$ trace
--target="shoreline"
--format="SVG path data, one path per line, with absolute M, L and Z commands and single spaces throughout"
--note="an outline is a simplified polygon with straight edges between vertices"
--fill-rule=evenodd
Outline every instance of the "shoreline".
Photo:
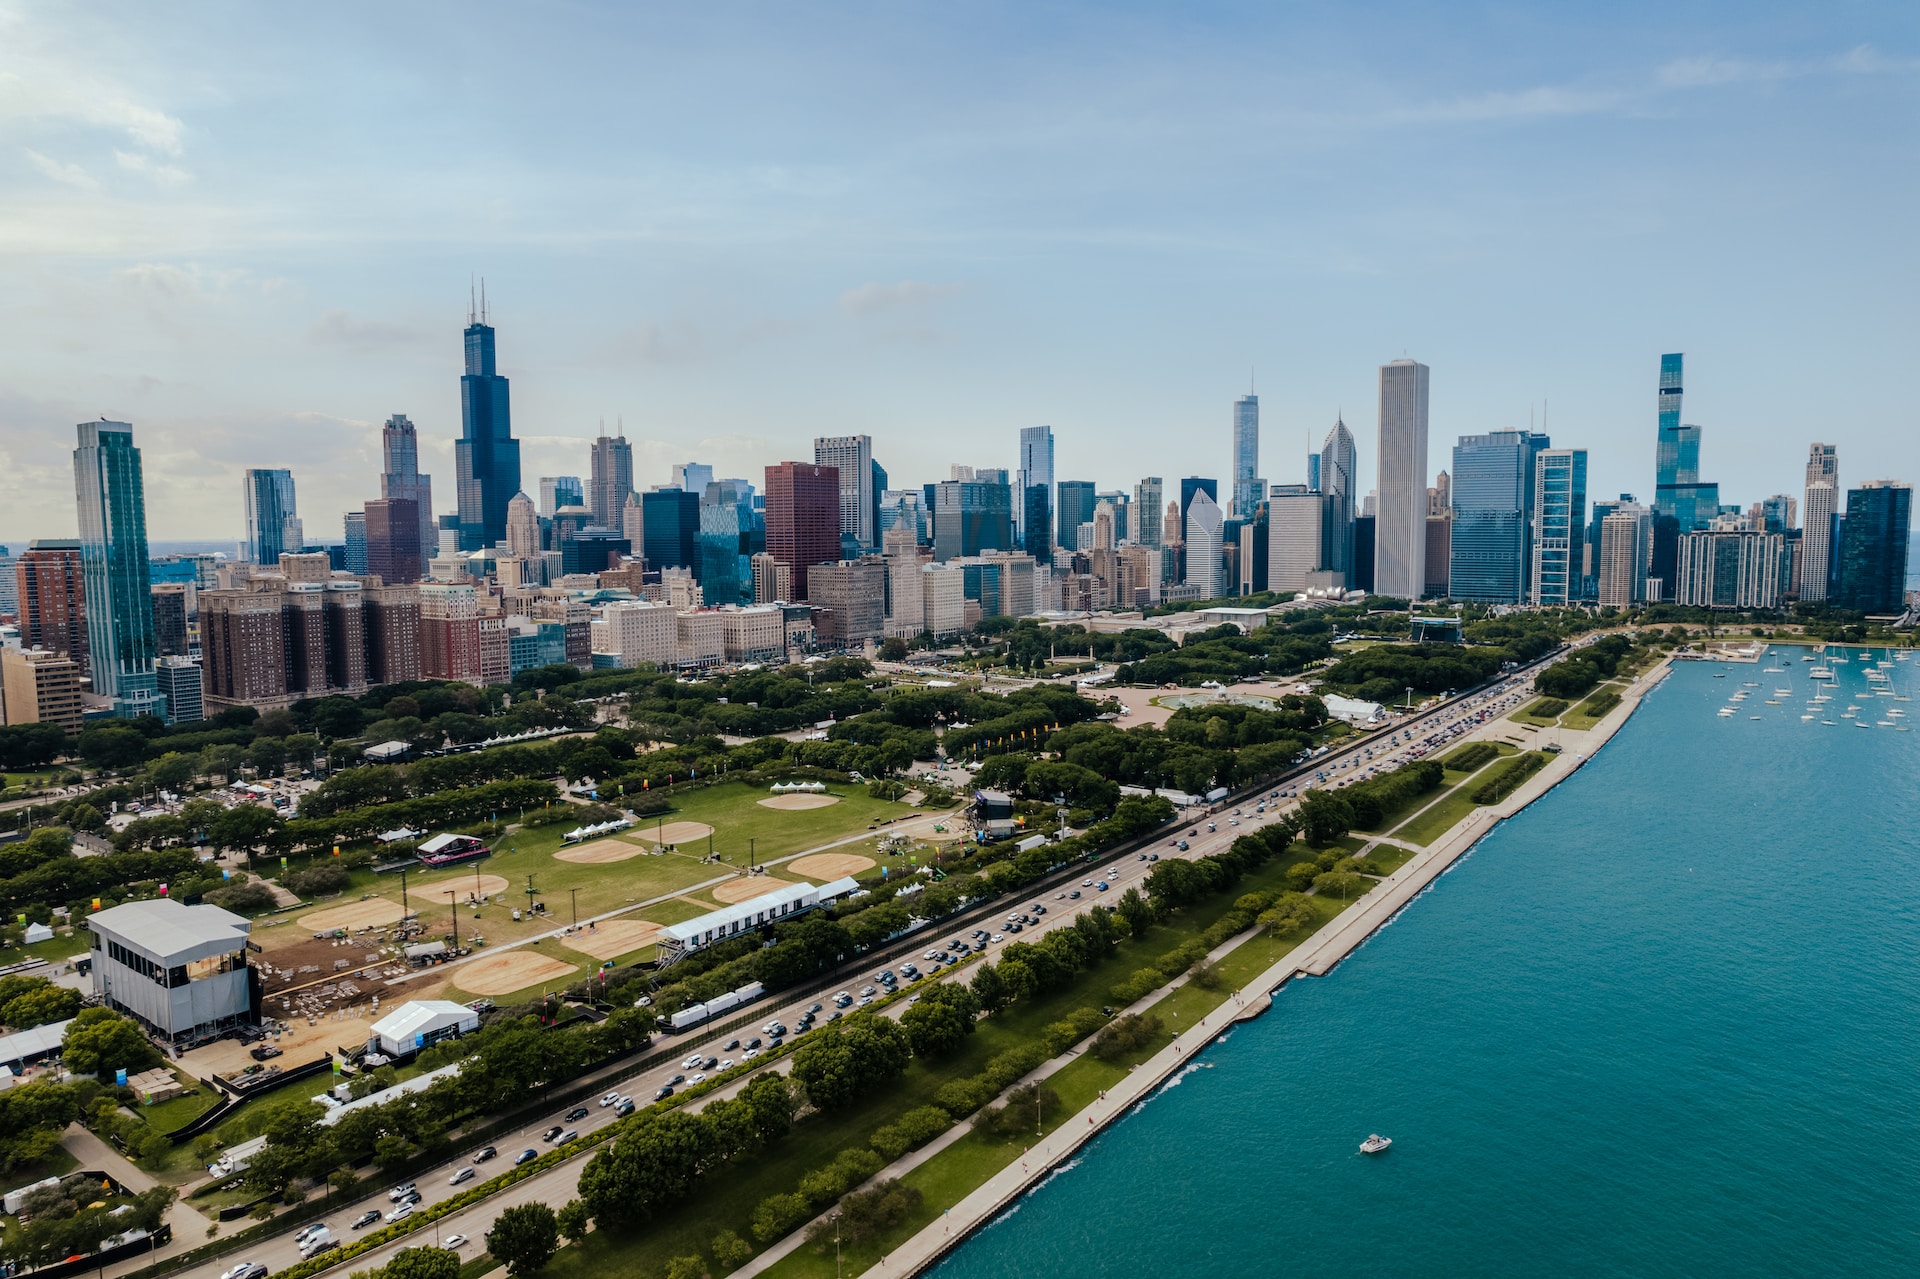
M 1018 1166 L 1010 1164 L 863 1273 L 906 1276 L 921 1275 L 990 1223 L 1191 1062 L 1187 1045 L 1200 1045 L 1238 1024 L 1262 1016 L 1288 982 L 1299 976 L 1325 976 L 1391 921 L 1498 825 L 1543 797 L 1592 759 L 1631 717 L 1644 697 L 1670 674 L 1671 657 L 1636 678 L 1613 709 L 1506 799 L 1470 812 L 1449 831 L 1388 876 L 1350 910 L 1332 920 L 1216 1008 L 1110 1090 L 1106 1096 L 1072 1116 Z M 1216 954 L 1234 948 L 1256 934 L 1248 933 Z M 1484 727 L 1491 732 L 1501 720 L 1494 720 Z

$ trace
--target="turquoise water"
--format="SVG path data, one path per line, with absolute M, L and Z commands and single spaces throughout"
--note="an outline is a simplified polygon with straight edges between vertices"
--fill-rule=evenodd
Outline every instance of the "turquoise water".
M 1808 667 L 1785 649 L 1786 677 L 1752 666 L 1680 665 L 1593 763 L 1489 837 L 1329 977 L 1292 982 L 1262 1019 L 1236 1029 L 1178 1078 L 940 1266 L 940 1279 L 1084 1276 L 1915 1274 L 1920 1262 L 1920 786 L 1920 734 L 1802 722 Z M 1870 696 L 1860 660 L 1839 668 L 1842 709 L 1920 708 Z M 1356 1143 L 1375 1130 L 1396 1140 L 1383 1157 L 1358 1156 Z M 1759 682 L 1734 719 L 1714 713 L 1747 679 Z M 1919 658 L 1891 668 L 1903 693 L 1920 680 Z M 1797 695 L 1778 708 L 1761 704 L 1789 682 Z

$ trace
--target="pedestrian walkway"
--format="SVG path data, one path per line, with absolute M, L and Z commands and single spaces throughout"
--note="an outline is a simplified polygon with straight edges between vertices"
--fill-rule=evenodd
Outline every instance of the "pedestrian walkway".
M 61 1144 L 78 1160 L 80 1169 L 104 1172 L 129 1191 L 143 1193 L 162 1183 L 129 1161 L 109 1144 L 81 1124 L 74 1123 L 63 1134 Z M 219 1225 L 177 1199 L 167 1211 L 166 1220 L 173 1230 L 173 1240 L 141 1263 L 187 1250 L 210 1239 L 207 1227 Z

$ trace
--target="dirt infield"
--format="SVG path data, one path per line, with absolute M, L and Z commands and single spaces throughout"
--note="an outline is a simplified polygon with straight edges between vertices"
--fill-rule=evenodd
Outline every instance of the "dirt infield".
M 574 974 L 575 968 L 532 951 L 517 950 L 479 958 L 452 970 L 451 979 L 461 989 L 478 995 L 503 995 Z
M 789 881 L 778 880 L 764 876 L 750 876 L 729 881 L 718 885 L 710 890 L 713 897 L 723 904 L 734 904 L 767 894 L 791 885 Z
M 810 877 L 830 880 L 853 875 L 873 868 L 877 863 L 871 858 L 855 854 L 823 853 L 802 857 L 786 864 L 793 872 Z
M 633 833 L 651 843 L 682 844 L 705 838 L 714 833 L 714 827 L 703 823 L 686 821 L 678 821 L 651 828 L 636 828 Z
M 618 839 L 604 839 L 556 850 L 553 855 L 556 860 L 582 864 L 603 864 L 621 861 L 643 855 L 646 850 L 637 844 Z
M 413 890 L 431 895 L 435 899 L 443 898 L 446 891 L 451 889 L 456 892 L 460 901 L 464 902 L 477 891 L 483 898 L 506 893 L 510 887 L 509 880 L 497 875 L 482 874 L 477 877 L 469 873 L 416 886 Z
M 831 795 L 813 793 L 796 793 L 772 796 L 758 801 L 758 805 L 778 810 L 795 811 L 822 808 L 839 803 L 839 798 Z
M 583 930 L 561 939 L 562 945 L 600 960 L 606 960 L 638 950 L 655 942 L 662 931 L 662 926 L 640 918 L 601 921 L 591 931 Z
M 403 913 L 400 905 L 380 897 L 331 907 L 302 916 L 298 920 L 301 926 L 319 932 L 337 929 L 353 929 L 390 923 L 402 918 Z

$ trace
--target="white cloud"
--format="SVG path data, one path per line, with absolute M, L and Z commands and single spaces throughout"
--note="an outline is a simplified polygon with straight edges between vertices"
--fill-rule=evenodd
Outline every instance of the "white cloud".
M 78 164 L 65 164 L 30 148 L 23 148 L 24 153 L 37 170 L 51 179 L 66 185 L 89 190 L 97 188 L 98 182 Z
M 239 268 L 208 269 L 194 263 L 184 267 L 162 262 L 143 262 L 115 270 L 113 276 L 123 290 L 150 300 L 172 302 L 205 302 L 247 291 L 269 296 L 281 290 L 287 282 L 280 278 L 259 279 L 252 272 Z
M 357 319 L 345 310 L 333 309 L 325 312 L 316 320 L 309 333 L 309 338 L 316 343 L 358 353 L 365 353 L 398 346 L 410 346 L 422 342 L 427 335 L 417 328 L 395 323 Z M 263 281 L 263 291 L 275 292 L 282 281 Z
M 866 315 L 928 306 L 941 298 L 961 291 L 962 286 L 955 284 L 937 284 L 911 280 L 904 280 L 893 284 L 869 282 L 848 290 L 840 296 L 839 303 L 842 309 L 853 315 Z
M 145 156 L 116 149 L 114 153 L 116 160 L 122 169 L 151 178 L 158 185 L 165 187 L 178 187 L 192 180 L 192 174 L 175 165 L 157 163 Z
M 159 109 L 135 102 L 121 88 L 83 76 L 73 76 L 63 69 L 48 68 L 52 73 L 31 78 L 14 71 L 0 72 L 0 125 L 64 121 L 122 131 L 135 145 L 170 156 L 179 156 L 183 150 L 184 125 L 179 119 Z

